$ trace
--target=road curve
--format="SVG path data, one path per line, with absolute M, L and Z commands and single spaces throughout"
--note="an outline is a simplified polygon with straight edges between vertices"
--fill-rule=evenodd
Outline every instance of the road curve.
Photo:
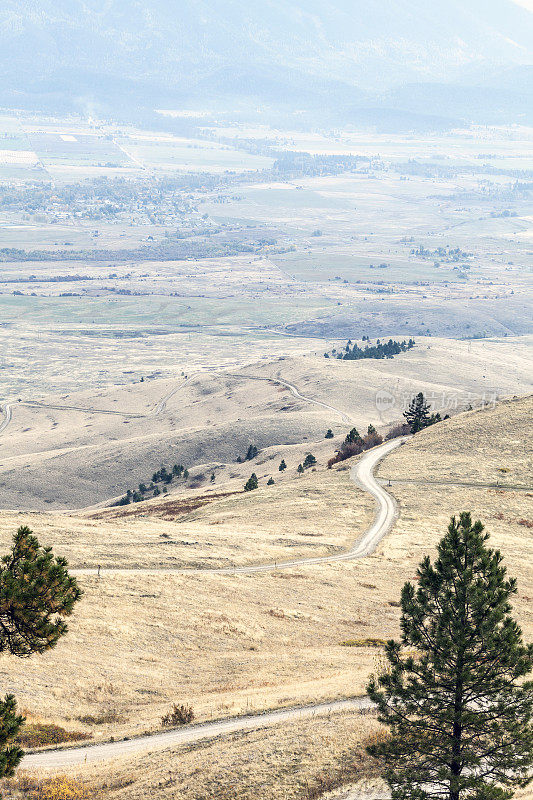
M 189 376 L 169 392 L 147 414 L 121 411 L 114 409 L 105 409 L 86 406 L 75 406 L 60 404 L 49 404 L 34 400 L 19 401 L 19 405 L 31 408 L 38 408 L 56 410 L 76 411 L 93 414 L 112 415 L 130 419 L 146 419 L 160 415 L 166 410 L 167 402 L 200 372 L 196 372 Z M 247 375 L 236 373 L 226 373 L 234 377 L 266 381 L 282 385 L 289 389 L 294 396 L 306 402 L 323 407 L 339 415 L 344 422 L 351 423 L 350 417 L 338 409 L 321 401 L 302 395 L 296 386 L 282 379 Z M 8 426 L 12 417 L 12 407 L 7 403 L 4 408 L 4 418 L 0 425 L 0 435 Z
M 336 408 L 326 403 L 304 395 L 300 393 L 296 386 L 285 380 L 280 378 L 268 377 L 263 377 L 240 373 L 228 373 L 231 377 L 242 378 L 253 380 L 265 381 L 284 386 L 290 390 L 294 397 L 295 397 L 309 403 L 320 406 L 329 410 L 340 416 L 344 423 L 352 423 L 352 419 L 348 415 Z
M 47 751 L 26 755 L 22 763 L 25 769 L 45 768 L 57 770 L 95 760 L 104 760 L 137 752 L 168 747 L 172 745 L 192 743 L 203 739 L 235 732 L 272 726 L 285 721 L 327 714 L 336 711 L 368 708 L 370 704 L 368 698 L 356 698 L 301 707 L 284 709 L 261 714 L 206 723 L 161 733 L 147 735 L 122 741 Z M 307 565 L 353 560 L 370 555 L 393 525 L 396 515 L 396 502 L 376 480 L 372 472 L 382 459 L 410 437 L 399 437 L 366 452 L 350 471 L 350 478 L 362 489 L 368 492 L 376 499 L 378 508 L 372 525 L 350 550 L 340 554 L 270 564 L 224 569 L 202 570 L 178 570 L 102 569 L 101 574 L 113 573 L 124 574 L 138 573 L 147 574 L 185 574 L 189 572 L 206 572 L 222 574 L 235 574 L 263 572 Z M 74 574 L 97 574 L 97 569 L 70 570 Z
M 349 550 L 340 553 L 317 557 L 237 567 L 184 569 L 162 568 L 100 568 L 100 575 L 111 574 L 136 574 L 153 575 L 170 574 L 181 575 L 193 573 L 228 574 L 250 574 L 262 572 L 268 572 L 309 565 L 330 563 L 353 560 L 368 556 L 373 553 L 381 539 L 386 535 L 393 525 L 396 517 L 396 502 L 374 478 L 373 471 L 379 462 L 387 455 L 411 437 L 405 436 L 387 442 L 366 452 L 358 462 L 351 468 L 350 475 L 355 484 L 375 498 L 378 506 L 373 524 Z M 80 568 L 68 570 L 74 575 L 97 575 L 97 568 Z
M 7 428 L 11 420 L 12 416 L 12 410 L 10 404 L 5 404 L 3 410 L 4 415 L 4 419 L 0 423 L 0 434 Z
M 25 769 L 48 769 L 59 770 L 93 761 L 112 759 L 154 749 L 163 749 L 174 745 L 189 744 L 205 739 L 242 731 L 265 728 L 289 721 L 327 715 L 334 712 L 368 709 L 371 705 L 369 698 L 362 697 L 300 707 L 292 707 L 250 716 L 237 717 L 213 722 L 208 722 L 120 741 L 63 749 L 45 751 L 26 755 L 20 765 Z

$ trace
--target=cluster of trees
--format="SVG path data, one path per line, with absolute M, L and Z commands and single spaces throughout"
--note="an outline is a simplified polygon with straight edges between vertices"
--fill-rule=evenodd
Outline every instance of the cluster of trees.
M 0 279 L 1 284 L 41 283 L 52 283 L 57 282 L 61 283 L 65 282 L 90 281 L 99 279 L 95 276 L 72 274 L 51 276 L 45 275 L 37 276 L 32 274 L 26 277 L 9 277 Z
M 316 465 L 317 461 L 313 454 L 309 453 L 306 456 L 303 462 L 298 465 L 297 470 L 298 473 L 301 474 L 307 469 Z
M 404 413 L 405 421 L 392 427 L 385 437 L 386 440 L 410 434 L 414 434 L 427 427 L 443 420 L 439 413 L 431 413 L 430 407 L 421 391 L 411 401 L 407 409 Z M 334 456 L 328 462 L 328 469 L 335 464 L 359 454 L 382 443 L 384 438 L 378 433 L 373 425 L 369 425 L 365 436 L 361 436 L 355 427 L 347 435 L 341 446 Z M 444 419 L 448 419 L 450 415 L 445 415 Z
M 335 464 L 359 454 L 382 443 L 384 438 L 378 433 L 373 425 L 369 425 L 365 436 L 361 436 L 355 427 L 349 432 L 341 446 L 334 456 L 328 461 L 327 465 L 329 469 Z
M 308 177 L 332 175 L 356 171 L 360 161 L 368 162 L 368 158 L 364 156 L 355 156 L 343 154 L 311 154 L 306 152 L 286 151 L 280 154 L 279 151 L 272 151 L 276 160 L 273 165 L 272 171 L 285 177 Z
M 132 503 L 140 502 L 151 497 L 156 497 L 161 494 L 161 490 L 157 484 L 162 483 L 165 487 L 175 479 L 182 479 L 187 480 L 189 476 L 189 471 L 182 464 L 175 464 L 172 468 L 168 470 L 164 467 L 154 473 L 151 482 L 148 484 L 141 482 L 136 490 L 128 489 L 125 495 L 119 499 L 115 505 L 122 506 Z
M 424 247 L 421 244 L 419 247 L 411 249 L 410 253 L 425 259 L 435 259 L 438 261 L 442 261 L 452 263 L 468 259 L 473 257 L 473 254 L 463 250 L 459 247 L 452 248 L 448 247 L 439 247 L 433 250 Z
M 375 345 L 367 344 L 364 348 L 360 348 L 357 344 L 349 340 L 343 349 L 338 353 L 334 348 L 331 352 L 331 357 L 344 360 L 356 360 L 368 358 L 376 359 L 391 358 L 398 354 L 411 349 L 416 345 L 414 339 L 404 340 L 400 342 L 390 339 L 386 342 L 382 342 L 378 338 Z M 324 356 L 329 359 L 330 354 L 326 352 Z M 366 338 L 367 343 L 369 338 Z
M 278 242 L 259 236 L 255 236 L 242 227 L 236 236 L 229 236 L 227 231 L 213 236 L 200 236 L 189 239 L 167 239 L 134 249 L 111 249 L 95 248 L 79 250 L 75 249 L 26 250 L 19 248 L 0 248 L 0 262 L 25 261 L 43 262 L 56 261 L 73 261 L 96 262 L 109 261 L 120 262 L 143 261 L 153 259 L 164 261 L 229 257 L 243 254 L 282 253 L 295 249 L 293 245 L 286 247 L 274 247 Z
M 252 460 L 257 457 L 259 451 L 256 445 L 250 444 L 247 451 L 246 455 L 244 457 L 238 456 L 236 460 L 238 464 L 241 463 Z

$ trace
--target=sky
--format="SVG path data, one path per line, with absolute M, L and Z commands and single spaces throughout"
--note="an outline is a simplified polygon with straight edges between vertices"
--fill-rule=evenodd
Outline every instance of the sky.
M 533 0 L 514 0 L 515 3 L 524 7 L 533 12 Z

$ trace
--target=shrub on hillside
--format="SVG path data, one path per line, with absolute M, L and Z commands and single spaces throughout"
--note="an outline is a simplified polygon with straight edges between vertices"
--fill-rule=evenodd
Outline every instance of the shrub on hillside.
M 62 775 L 64 776 L 57 776 L 43 780 L 40 785 L 34 793 L 29 796 L 34 800 L 89 800 L 91 795 L 86 787 L 78 780 Z
M 25 724 L 21 729 L 16 738 L 17 743 L 24 747 L 34 748 L 49 745 L 61 744 L 70 742 L 86 740 L 93 737 L 90 733 L 79 731 L 68 731 L 59 726 L 52 724 Z
M 99 713 L 95 715 L 90 714 L 77 716 L 76 719 L 85 724 L 90 725 L 98 725 L 118 723 L 123 722 L 124 718 L 120 715 L 116 709 L 111 708 L 109 709 L 103 710 Z
M 372 433 L 368 433 L 363 439 L 363 445 L 365 450 L 370 449 L 383 443 L 383 438 L 375 429 Z
M 174 704 L 172 711 L 162 717 L 161 724 L 164 727 L 171 727 L 188 724 L 193 721 L 195 715 L 191 706 L 183 704 L 179 705 Z
M 88 787 L 78 780 L 64 775 L 57 775 L 53 777 L 41 778 L 29 773 L 22 773 L 15 778 L 6 780 L 5 788 L 9 793 L 9 797 L 17 797 L 21 796 L 30 800 L 89 800 L 94 797 L 94 793 L 90 791 Z
M 350 431 L 337 453 L 329 460 L 327 465 L 329 469 L 335 464 L 348 459 L 380 444 L 383 442 L 383 437 L 377 432 L 373 426 L 369 426 L 369 432 L 363 437 L 360 436 L 355 428 Z
M 388 441 L 401 436 L 408 435 L 410 432 L 410 425 L 407 423 L 399 423 L 391 428 L 391 429 L 386 435 L 384 439 Z

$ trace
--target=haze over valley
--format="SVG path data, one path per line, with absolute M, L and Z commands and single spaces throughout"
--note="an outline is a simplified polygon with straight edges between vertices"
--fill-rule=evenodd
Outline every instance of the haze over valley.
M 531 639 L 533 488 L 531 453 L 532 370 L 533 160 L 532 78 L 533 8 L 527 0 L 420 0 L 245 2 L 238 0 L 63 2 L 5 0 L 0 11 L 0 531 L 3 553 L 15 549 L 0 571 L 1 692 L 13 693 L 26 719 L 8 739 L 27 751 L 18 771 L 0 768 L 3 797 L 13 800 L 379 800 L 392 796 L 382 751 L 394 738 L 368 681 L 396 657 L 385 641 L 401 637 L 413 608 L 403 583 L 424 587 L 424 556 L 435 559 L 453 514 L 485 554 L 483 537 L 461 512 L 481 520 L 519 586 L 511 607 L 526 640 Z M 45 576 L 55 597 L 54 624 L 33 640 L 35 617 L 24 619 L 25 652 L 9 626 L 50 600 Z M 471 787 L 451 794 L 411 776 L 425 797 L 479 798 Z M 29 526 L 59 561 L 54 567 L 23 526 Z M 513 785 L 518 800 L 532 800 L 531 788 Z M 417 642 L 403 641 L 407 659 Z M 499 785 L 516 773 L 505 767 Z

